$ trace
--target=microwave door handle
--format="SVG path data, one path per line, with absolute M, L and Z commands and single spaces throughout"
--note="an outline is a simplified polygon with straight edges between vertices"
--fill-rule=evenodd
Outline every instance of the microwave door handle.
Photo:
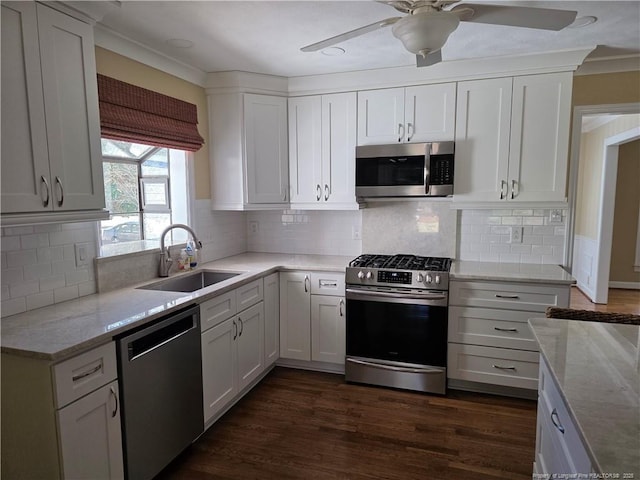
M 424 176 L 425 195 L 428 195 L 430 190 L 430 157 L 428 153 L 425 157 Z

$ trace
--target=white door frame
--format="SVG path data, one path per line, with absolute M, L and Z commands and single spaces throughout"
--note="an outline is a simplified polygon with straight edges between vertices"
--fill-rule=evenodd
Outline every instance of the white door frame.
M 616 135 L 605 140 L 603 170 L 601 189 L 601 203 L 599 208 L 598 229 L 594 276 L 595 281 L 593 302 L 606 304 L 608 296 L 608 287 L 613 230 L 613 215 L 615 200 L 615 186 L 617 175 L 617 161 L 618 145 L 634 140 L 638 135 L 637 128 L 632 130 Z M 572 272 L 573 266 L 577 194 L 578 172 L 580 153 L 580 145 L 583 116 L 595 114 L 635 114 L 640 113 L 640 103 L 579 106 L 574 108 L 572 131 L 571 153 L 569 175 L 569 191 L 568 230 L 565 240 L 565 253 L 564 264 Z

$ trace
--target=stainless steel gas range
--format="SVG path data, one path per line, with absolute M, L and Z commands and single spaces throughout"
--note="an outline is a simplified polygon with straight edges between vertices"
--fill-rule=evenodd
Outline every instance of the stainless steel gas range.
M 448 287 L 451 258 L 423 257 L 411 255 L 362 255 L 350 262 L 346 272 L 346 356 L 345 373 L 347 381 L 442 394 L 446 393 L 447 323 L 448 311 Z

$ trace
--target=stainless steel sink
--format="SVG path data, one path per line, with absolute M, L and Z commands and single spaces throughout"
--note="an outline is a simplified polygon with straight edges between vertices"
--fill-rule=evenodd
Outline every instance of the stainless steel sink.
M 232 278 L 241 274 L 236 272 L 232 272 L 205 270 L 201 270 L 191 274 L 187 274 L 178 276 L 136 288 L 140 289 L 179 292 L 185 292 L 190 293 Z

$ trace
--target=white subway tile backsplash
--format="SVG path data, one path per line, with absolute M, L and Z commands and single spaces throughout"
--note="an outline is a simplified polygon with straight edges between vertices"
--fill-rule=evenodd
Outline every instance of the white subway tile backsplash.
M 553 225 L 548 222 L 550 211 L 546 209 L 526 209 L 468 210 L 463 210 L 459 212 L 458 220 L 457 257 L 462 260 L 483 261 L 493 261 L 509 263 L 541 263 L 562 264 L 564 255 L 564 246 L 566 231 L 565 225 Z M 522 226 L 523 236 L 522 243 L 509 243 L 511 230 L 515 226 Z M 567 213 L 563 212 L 563 222 Z M 484 229 L 489 228 L 488 232 Z
M 94 222 L 59 225 L 55 224 L 3 228 L 0 242 L 2 246 L 2 258 L 0 276 L 2 280 L 2 316 L 7 316 L 77 297 L 79 293 L 77 284 L 88 285 L 82 292 L 95 291 L 95 279 L 93 269 L 93 259 L 96 249 L 96 227 Z M 74 244 L 79 242 L 88 243 L 89 267 L 85 266 L 77 269 L 75 265 L 75 251 Z M 69 276 L 70 282 L 76 285 L 67 284 L 65 274 Z

